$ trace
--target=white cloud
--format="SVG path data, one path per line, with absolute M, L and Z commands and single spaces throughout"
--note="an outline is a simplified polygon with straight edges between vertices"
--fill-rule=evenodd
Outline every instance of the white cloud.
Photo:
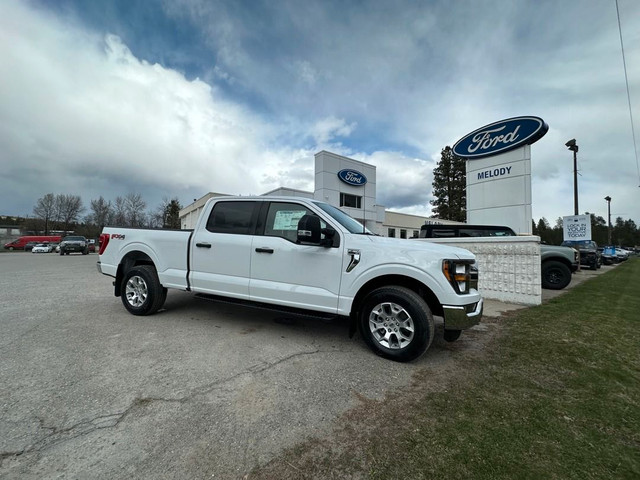
M 4 85 L 0 92 L 0 135 L 3 184 L 19 186 L 20 180 L 29 179 L 28 192 L 8 188 L 3 195 L 26 196 L 30 206 L 46 192 L 83 194 L 86 203 L 101 194 L 108 198 L 133 190 L 157 198 L 187 191 L 203 194 L 209 190 L 253 195 L 278 186 L 283 180 L 291 179 L 288 185 L 309 189 L 313 182 L 313 172 L 295 176 L 289 169 L 298 158 L 309 158 L 309 153 L 284 147 L 266 148 L 269 139 L 275 136 L 274 128 L 261 121 L 255 114 L 224 98 L 216 88 L 197 79 L 189 82 L 181 73 L 136 58 L 118 36 L 97 37 L 77 26 L 64 25 L 54 18 L 30 10 L 24 4 L 9 4 L 3 8 L 1 24 L 0 67 Z M 327 123 L 324 130 L 327 137 L 348 134 L 351 128 L 342 121 Z M 24 205 L 18 214 L 29 213 L 30 208 Z
M 325 145 L 330 144 L 333 139 L 337 137 L 347 137 L 356 129 L 356 122 L 348 123 L 344 119 L 333 117 L 329 117 L 318 120 L 312 128 L 311 133 L 317 145 Z

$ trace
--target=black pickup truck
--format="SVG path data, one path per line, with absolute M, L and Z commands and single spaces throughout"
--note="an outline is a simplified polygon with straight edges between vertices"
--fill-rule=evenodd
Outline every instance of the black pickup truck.
M 64 237 L 60 244 L 60 255 L 64 255 L 73 252 L 77 252 L 81 253 L 85 255 L 89 253 L 89 249 L 87 239 L 83 236 L 68 236 Z
M 590 240 L 582 240 L 578 241 L 566 241 L 562 242 L 562 246 L 565 246 L 573 248 L 579 251 L 580 255 L 580 264 L 587 266 L 592 270 L 595 270 L 601 267 L 602 262 L 601 253 L 599 252 L 597 242 Z

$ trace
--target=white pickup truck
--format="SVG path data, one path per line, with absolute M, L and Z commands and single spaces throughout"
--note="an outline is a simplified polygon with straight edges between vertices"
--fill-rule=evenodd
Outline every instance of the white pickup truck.
M 170 288 L 193 292 L 199 295 L 295 312 L 310 311 L 319 316 L 349 317 L 352 335 L 357 327 L 369 347 L 380 356 L 399 361 L 410 361 L 422 355 L 430 346 L 434 336 L 434 315 L 444 317 L 444 339 L 455 341 L 462 331 L 478 323 L 482 317 L 483 301 L 477 290 L 478 275 L 473 254 L 461 248 L 376 236 L 338 208 L 311 198 L 267 197 L 218 197 L 210 199 L 203 209 L 194 230 L 161 230 L 108 227 L 103 230 L 99 254 L 98 271 L 114 278 L 115 296 L 120 296 L 126 309 L 134 315 L 149 315 L 161 309 Z

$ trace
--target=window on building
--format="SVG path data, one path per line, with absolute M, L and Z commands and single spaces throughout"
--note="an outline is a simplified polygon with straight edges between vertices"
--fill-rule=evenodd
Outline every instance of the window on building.
M 344 193 L 340 193 L 340 207 L 362 208 L 361 201 L 362 203 L 362 197 L 348 194 Z
M 412 238 L 419 238 L 419 231 L 417 230 L 413 230 Z
M 395 236 L 395 228 L 388 228 L 388 237 L 390 237 L 394 238 Z
M 405 229 L 401 229 L 400 232 L 400 238 L 406 239 L 407 237 L 407 230 Z
M 252 234 L 252 230 L 254 213 L 256 212 L 256 202 L 252 201 L 230 201 L 226 202 L 221 202 L 215 205 L 207 222 L 206 229 L 211 232 L 216 233 L 239 234 Z

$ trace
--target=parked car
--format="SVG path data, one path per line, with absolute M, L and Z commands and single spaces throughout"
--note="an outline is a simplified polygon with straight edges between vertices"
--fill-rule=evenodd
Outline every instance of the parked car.
M 621 248 L 615 248 L 616 257 L 618 262 L 626 261 L 627 260 L 629 256 L 629 252 L 628 251 Z
M 38 245 L 38 242 L 33 241 L 31 242 L 27 242 L 23 247 L 25 252 L 26 251 L 32 251 L 33 248 L 37 245 Z
M 580 264 L 588 267 L 593 270 L 599 269 L 602 263 L 600 252 L 598 250 L 598 246 L 596 242 L 591 240 L 577 240 L 573 241 L 563 241 L 561 246 L 566 246 L 574 248 L 580 252 Z
M 39 243 L 41 244 L 37 244 L 31 248 L 32 253 L 49 253 L 50 251 L 50 246 L 47 244 Z
M 600 253 L 601 261 L 603 265 L 611 265 L 618 262 L 617 258 L 615 254 L 615 249 L 612 247 L 598 247 L 598 252 Z

